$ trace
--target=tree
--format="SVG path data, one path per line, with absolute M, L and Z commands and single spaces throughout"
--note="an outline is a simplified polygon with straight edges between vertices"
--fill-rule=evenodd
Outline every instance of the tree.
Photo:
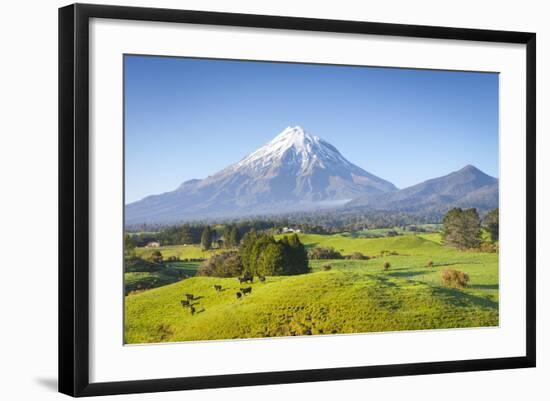
M 243 237 L 241 245 L 239 251 L 241 258 L 243 266 L 243 273 L 247 274 L 251 273 L 252 269 L 251 262 L 251 257 L 252 249 L 256 240 L 258 236 L 257 232 L 253 229 L 246 233 Z
M 262 251 L 257 263 L 256 272 L 257 275 L 266 276 L 275 276 L 284 274 L 285 270 L 285 260 L 286 258 L 284 246 L 280 243 L 274 242 L 269 242 Z
M 486 229 L 489 231 L 491 238 L 491 242 L 495 242 L 499 240 L 499 209 L 497 208 L 488 213 L 485 218 L 484 221 Z
M 309 272 L 309 267 L 307 251 L 301 242 L 297 234 L 294 234 L 289 237 L 286 236 L 281 240 L 286 252 L 285 274 L 292 275 L 297 274 L 301 274 Z
M 155 263 L 161 264 L 163 261 L 163 257 L 162 253 L 158 250 L 156 250 L 152 252 L 151 256 L 151 260 Z
M 125 234 L 124 237 L 124 254 L 127 258 L 135 256 L 135 244 L 130 234 Z
M 277 244 L 273 237 L 265 234 L 259 234 L 255 240 L 250 253 L 249 270 L 244 272 L 253 275 L 265 275 L 258 271 L 261 270 L 260 265 L 265 262 L 262 259 L 264 251 L 270 244 Z
M 452 208 L 445 216 L 443 220 L 443 239 L 446 244 L 462 249 L 476 248 L 480 246 L 481 228 L 481 222 L 476 209 L 470 209 Z
M 230 246 L 235 247 L 236 247 L 239 245 L 240 241 L 240 234 L 238 228 L 235 226 L 233 226 L 230 231 L 229 234 L 229 242 Z
M 201 247 L 203 250 L 207 250 L 211 249 L 212 243 L 213 234 L 211 228 L 210 230 L 210 226 L 206 225 L 202 233 L 201 240 Z

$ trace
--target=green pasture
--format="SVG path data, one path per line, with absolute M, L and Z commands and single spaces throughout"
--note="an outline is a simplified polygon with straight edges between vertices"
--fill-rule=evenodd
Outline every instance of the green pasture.
M 205 251 L 198 245 L 172 245 L 156 248 L 144 248 L 146 247 L 135 248 L 136 256 L 146 259 L 150 258 L 151 254 L 155 251 L 160 251 L 162 254 L 165 260 L 171 257 L 176 257 L 180 259 L 206 259 L 219 250 L 217 249 Z
M 345 254 L 360 252 L 373 258 L 369 260 L 310 260 L 312 272 L 304 275 L 281 277 L 267 277 L 265 284 L 254 280 L 251 293 L 238 300 L 235 295 L 241 286 L 236 278 L 190 277 L 165 286 L 127 295 L 125 303 L 125 341 L 130 344 L 156 342 L 331 334 L 494 326 L 499 325 L 498 257 L 497 253 L 465 252 L 444 246 L 438 233 L 379 238 L 355 238 L 345 235 L 324 235 L 300 234 L 301 241 L 307 246 L 331 246 Z M 467 272 L 471 279 L 467 288 L 461 289 L 442 286 L 441 269 L 451 268 Z M 187 292 L 197 297 L 192 303 L 197 312 L 193 315 L 179 304 Z M 165 257 L 172 256 L 165 249 L 181 252 L 181 247 L 159 248 Z M 213 285 L 222 285 L 223 289 L 220 293 L 214 290 Z M 392 265 L 387 272 L 383 268 L 384 261 Z M 395 253 L 390 256 L 381 256 L 382 251 Z M 429 260 L 434 262 L 434 267 L 426 267 Z M 331 265 L 329 272 L 324 270 L 323 265 Z

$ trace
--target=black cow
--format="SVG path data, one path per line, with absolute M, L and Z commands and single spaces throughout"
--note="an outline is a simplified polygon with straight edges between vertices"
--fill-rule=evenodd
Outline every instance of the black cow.
M 180 302 L 183 308 L 184 307 L 189 307 L 190 305 L 190 301 L 188 300 L 181 300 Z
M 247 274 L 246 276 L 241 277 L 237 277 L 239 280 L 239 284 L 243 284 L 248 282 L 252 283 L 254 281 L 254 277 L 251 277 L 253 276 Z
M 220 285 L 214 285 L 214 289 L 218 292 L 220 292 L 222 290 L 222 286 Z
M 241 291 L 243 295 L 250 294 L 252 291 L 252 287 L 247 287 L 245 288 L 240 288 Z
M 237 292 L 236 295 L 237 299 L 240 299 L 242 297 L 242 293 L 241 292 Z
M 242 277 L 238 277 L 238 279 L 241 284 L 244 283 L 248 282 L 253 283 L 253 276 L 251 274 L 247 274 Z
M 194 299 L 194 295 L 192 294 L 185 294 L 187 300 L 192 300 Z
M 265 276 L 258 276 L 258 277 L 260 281 L 261 282 L 265 282 L 266 279 Z
M 193 306 L 189 306 L 190 311 L 191 315 L 194 315 L 195 313 L 195 308 Z

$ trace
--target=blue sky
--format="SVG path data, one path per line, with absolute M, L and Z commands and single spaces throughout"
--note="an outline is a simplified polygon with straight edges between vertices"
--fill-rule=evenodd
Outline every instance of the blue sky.
M 173 190 L 183 181 L 193 178 L 204 178 L 237 161 L 270 140 L 288 126 L 300 125 L 307 131 L 332 143 L 351 162 L 401 188 L 457 170 L 468 164 L 474 165 L 490 175 L 498 177 L 498 74 L 363 67 L 357 67 L 139 56 L 125 56 L 125 158 L 126 204 L 149 195 Z

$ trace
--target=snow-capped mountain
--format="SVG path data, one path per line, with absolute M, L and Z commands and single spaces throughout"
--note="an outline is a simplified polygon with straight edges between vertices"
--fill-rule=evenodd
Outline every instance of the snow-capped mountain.
M 318 137 L 310 134 L 298 126 L 287 128 L 269 142 L 244 158 L 213 175 L 203 179 L 196 179 L 184 182 L 174 191 L 151 196 L 126 206 L 126 224 L 179 221 L 188 218 L 231 216 L 260 213 L 273 213 L 315 208 L 346 201 L 364 195 L 378 195 L 398 190 L 393 184 L 369 173 L 348 161 L 333 145 Z

